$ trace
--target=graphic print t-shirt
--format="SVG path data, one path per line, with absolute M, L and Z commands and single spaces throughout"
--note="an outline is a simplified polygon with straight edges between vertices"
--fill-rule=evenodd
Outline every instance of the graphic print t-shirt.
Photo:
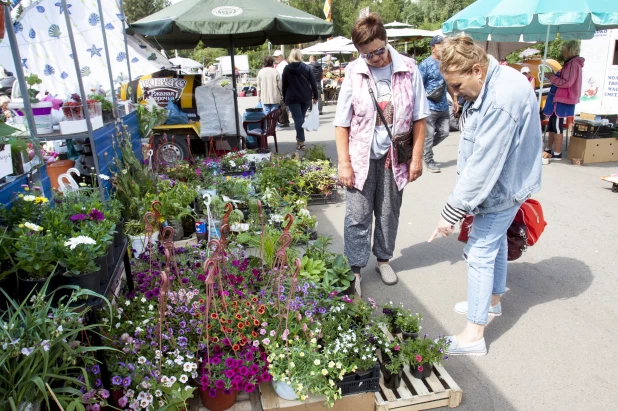
M 377 102 L 383 113 L 387 123 L 392 132 L 393 119 L 394 115 L 394 108 L 392 98 L 391 82 L 392 74 L 392 66 L 388 65 L 384 67 L 370 67 L 371 72 L 377 86 L 377 91 L 375 95 Z M 379 115 L 376 112 L 376 123 L 371 151 L 371 159 L 380 159 L 386 155 L 391 144 L 391 140 L 385 127 Z

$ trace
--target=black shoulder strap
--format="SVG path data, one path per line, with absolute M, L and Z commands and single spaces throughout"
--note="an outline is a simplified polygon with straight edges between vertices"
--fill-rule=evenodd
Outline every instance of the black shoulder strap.
M 390 139 L 393 140 L 393 137 L 390 129 L 386 121 L 382 110 L 377 103 L 377 101 L 370 83 L 368 78 L 367 77 L 367 81 L 369 92 L 371 96 L 375 107 L 378 114 L 386 129 Z

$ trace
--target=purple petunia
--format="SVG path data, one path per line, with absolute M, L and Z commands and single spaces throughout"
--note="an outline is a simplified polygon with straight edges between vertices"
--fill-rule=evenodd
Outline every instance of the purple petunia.
M 94 375 L 98 375 L 100 373 L 100 369 L 99 365 L 94 365 L 92 368 L 92 372 Z
M 215 383 L 215 387 L 218 389 L 223 389 L 225 386 L 225 384 L 223 380 L 217 380 Z
M 94 221 L 103 221 L 105 217 L 104 213 L 96 209 L 92 209 L 90 213 L 88 215 L 89 218 Z
M 247 383 L 246 385 L 245 383 L 244 390 L 248 393 L 252 393 L 255 389 L 255 385 L 251 383 Z
M 249 374 L 249 368 L 243 365 L 243 366 L 240 367 L 239 372 L 240 374 L 244 376 L 248 376 Z
M 249 369 L 249 373 L 251 376 L 255 375 L 260 371 L 260 367 L 256 364 L 252 364 L 250 368 Z
M 183 277 L 181 280 L 181 283 L 186 284 L 190 283 L 189 282 L 189 279 L 187 277 Z
M 122 408 L 123 408 L 127 405 L 128 401 L 127 397 L 123 396 L 118 400 L 118 405 Z
M 213 357 L 213 359 L 212 357 L 210 361 L 211 363 L 211 364 L 215 365 L 219 365 L 221 361 L 221 358 L 219 357 Z
M 215 398 L 217 394 L 217 390 L 214 388 L 210 388 L 212 389 L 209 389 L 208 393 L 209 397 L 214 398 Z
M 77 214 L 70 216 L 70 219 L 72 222 L 83 221 L 87 219 L 87 217 L 85 214 L 79 213 L 81 214 Z
M 232 390 L 227 388 L 224 388 L 223 390 L 223 394 L 228 395 L 230 395 L 232 392 Z
M 227 369 L 229 370 L 225 370 L 224 374 L 226 377 L 226 378 L 230 379 L 234 377 L 235 373 L 233 370 Z
M 130 386 L 131 382 L 131 378 L 130 377 L 126 377 L 124 378 L 122 383 L 125 388 Z
M 225 360 L 225 364 L 226 368 L 234 368 L 235 366 L 235 360 L 232 358 L 228 358 Z

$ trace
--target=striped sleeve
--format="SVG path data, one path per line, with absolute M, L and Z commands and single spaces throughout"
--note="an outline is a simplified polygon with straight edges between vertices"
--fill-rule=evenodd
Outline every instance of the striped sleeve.
M 452 225 L 454 225 L 464 218 L 465 214 L 464 210 L 456 208 L 452 206 L 447 203 L 443 209 L 441 213 L 442 218 L 448 222 Z

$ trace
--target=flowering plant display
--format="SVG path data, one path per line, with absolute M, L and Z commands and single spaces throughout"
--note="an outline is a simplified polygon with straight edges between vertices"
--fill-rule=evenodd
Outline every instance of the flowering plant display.
M 403 341 L 403 354 L 412 366 L 418 367 L 418 371 L 423 372 L 423 364 L 427 363 L 431 364 L 436 363 L 441 365 L 444 360 L 448 360 L 447 349 L 450 343 L 447 337 L 441 336 L 435 340 L 428 338 L 426 333 L 423 338 L 407 340 Z
M 250 162 L 246 155 L 246 151 L 231 151 L 231 152 L 222 157 L 220 161 L 220 165 L 221 169 L 228 172 L 245 171 L 250 171 Z
M 407 310 L 403 311 L 396 317 L 395 321 L 395 325 L 404 332 L 409 333 L 418 333 L 422 328 L 421 324 L 422 318 L 422 314 L 418 313 L 413 314 L 411 310 Z
M 93 256 L 96 252 L 97 248 L 97 242 L 93 239 L 87 236 L 80 235 L 66 239 L 60 249 L 60 264 L 66 268 L 66 275 L 77 276 L 95 271 L 99 268 L 94 261 Z
M 41 280 L 49 277 L 54 271 L 58 263 L 57 254 L 57 250 L 59 246 L 55 236 L 48 230 L 43 227 L 33 223 L 25 222 L 14 229 L 13 234 L 16 237 L 13 243 L 11 253 L 15 258 L 15 263 L 14 268 L 23 272 L 23 278 L 27 280 Z
M 8 227 L 15 226 L 21 223 L 26 222 L 39 223 L 42 215 L 49 205 L 49 200 L 43 195 L 41 187 L 35 186 L 30 188 L 27 184 L 22 185 L 23 192 L 17 192 L 10 208 L 0 205 L 0 217 Z

